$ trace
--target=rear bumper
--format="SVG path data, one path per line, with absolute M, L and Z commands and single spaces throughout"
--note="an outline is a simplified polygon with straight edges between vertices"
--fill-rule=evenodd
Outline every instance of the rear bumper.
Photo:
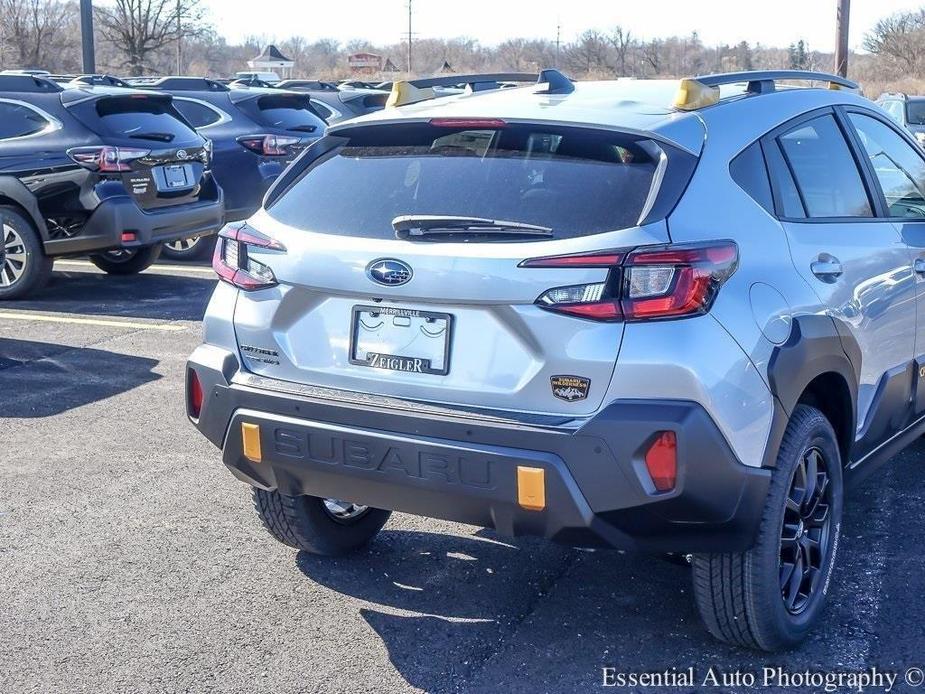
M 205 397 L 199 419 L 192 423 L 223 451 L 224 462 L 238 478 L 254 486 L 286 493 L 341 498 L 367 505 L 494 528 L 507 535 L 537 535 L 575 546 L 604 546 L 662 552 L 720 552 L 745 550 L 754 543 L 770 479 L 770 471 L 741 465 L 704 409 L 696 403 L 679 401 L 616 401 L 576 430 L 460 413 L 451 415 L 414 408 L 379 407 L 373 402 L 319 395 L 308 388 L 301 394 L 253 387 L 238 369 L 235 355 L 206 345 L 194 353 L 188 365 L 200 377 Z M 672 493 L 657 494 L 645 470 L 642 456 L 658 431 L 676 431 L 678 442 L 678 485 Z M 518 466 L 544 470 L 545 508 L 539 512 L 518 505 Z M 259 426 L 261 461 L 256 463 L 244 454 L 241 424 L 245 423 Z
M 216 199 L 202 202 L 159 208 L 144 212 L 130 196 L 115 196 L 103 200 L 89 217 L 80 234 L 72 238 L 48 241 L 45 248 L 48 254 L 55 255 L 94 252 L 118 248 L 136 248 L 214 232 L 222 226 L 224 215 L 224 198 L 219 188 Z M 122 232 L 135 232 L 136 240 L 132 242 L 122 242 Z

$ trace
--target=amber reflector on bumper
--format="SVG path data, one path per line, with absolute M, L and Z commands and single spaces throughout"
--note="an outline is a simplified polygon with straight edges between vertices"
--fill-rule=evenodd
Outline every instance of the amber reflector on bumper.
M 517 466 L 518 504 L 526 510 L 539 511 L 544 510 L 546 505 L 545 492 L 545 469 L 522 466 Z
M 242 423 L 242 433 L 243 449 L 245 457 L 249 460 L 256 463 L 260 463 L 262 459 L 259 424 Z

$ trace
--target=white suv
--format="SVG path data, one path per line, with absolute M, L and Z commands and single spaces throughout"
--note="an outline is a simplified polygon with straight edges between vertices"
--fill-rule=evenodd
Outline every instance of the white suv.
M 313 553 L 336 554 L 363 546 L 395 510 L 487 526 L 509 535 L 540 535 L 562 543 L 693 554 L 695 597 L 710 633 L 730 643 L 770 650 L 799 643 L 821 614 L 839 543 L 844 483 L 874 469 L 925 427 L 925 158 L 913 140 L 841 77 L 799 72 L 754 72 L 663 82 L 634 81 L 574 83 L 548 70 L 536 86 L 470 94 L 401 106 L 333 127 L 280 178 L 255 217 L 222 231 L 214 265 L 221 278 L 205 317 L 204 342 L 189 360 L 187 407 L 192 422 L 220 449 L 231 472 L 253 487 L 257 512 L 276 540 Z M 782 87 L 791 80 L 822 83 L 822 89 Z

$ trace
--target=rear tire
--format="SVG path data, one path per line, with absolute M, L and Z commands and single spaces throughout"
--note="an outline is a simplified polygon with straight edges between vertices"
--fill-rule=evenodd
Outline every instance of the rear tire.
M 143 247 L 136 249 L 118 249 L 90 256 L 90 260 L 94 265 L 108 274 L 117 275 L 131 275 L 140 273 L 152 265 L 159 258 L 161 251 L 161 244 Z
M 695 555 L 693 561 L 694 594 L 701 615 L 711 635 L 726 643 L 766 651 L 782 650 L 799 644 L 817 623 L 823 610 L 838 547 L 843 503 L 842 465 L 836 437 L 831 424 L 818 409 L 798 404 L 786 429 L 773 475 L 756 544 L 751 550 L 741 553 Z
M 203 260 L 210 257 L 215 248 L 216 235 L 211 235 L 182 239 L 172 242 L 163 244 L 162 256 L 169 259 L 179 261 L 192 261 Z
M 53 266 L 53 260 L 45 255 L 41 239 L 33 224 L 16 208 L 8 206 L 0 206 L 0 300 L 8 300 L 22 298 L 42 288 L 50 278 Z
M 310 496 L 288 496 L 276 491 L 268 492 L 254 487 L 253 494 L 254 507 L 266 530 L 278 541 L 291 547 L 322 556 L 339 556 L 356 550 L 368 544 L 382 528 L 389 518 L 391 511 L 357 506 Z M 343 504 L 340 511 L 334 511 L 329 507 L 335 503 Z

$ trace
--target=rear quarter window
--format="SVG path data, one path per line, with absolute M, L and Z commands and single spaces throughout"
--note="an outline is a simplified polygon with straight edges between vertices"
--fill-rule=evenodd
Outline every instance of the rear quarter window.
M 313 163 L 268 209 L 275 218 L 294 227 L 323 233 L 374 238 L 395 238 L 392 220 L 407 215 L 467 216 L 552 227 L 554 238 L 569 238 L 636 226 L 645 207 L 662 150 L 651 141 L 619 133 L 583 129 L 524 126 L 449 129 L 417 124 L 413 125 L 363 128 L 352 132 L 350 142 Z
M 0 101 L 0 140 L 22 137 L 36 134 L 47 128 L 52 123 L 27 105 Z
M 200 128 L 215 124 L 222 119 L 221 114 L 209 107 L 199 103 L 180 99 L 174 99 L 174 106 L 194 128 Z
M 750 146 L 730 162 L 730 173 L 737 184 L 768 212 L 774 214 L 773 198 L 764 156 L 760 144 L 756 142 Z

